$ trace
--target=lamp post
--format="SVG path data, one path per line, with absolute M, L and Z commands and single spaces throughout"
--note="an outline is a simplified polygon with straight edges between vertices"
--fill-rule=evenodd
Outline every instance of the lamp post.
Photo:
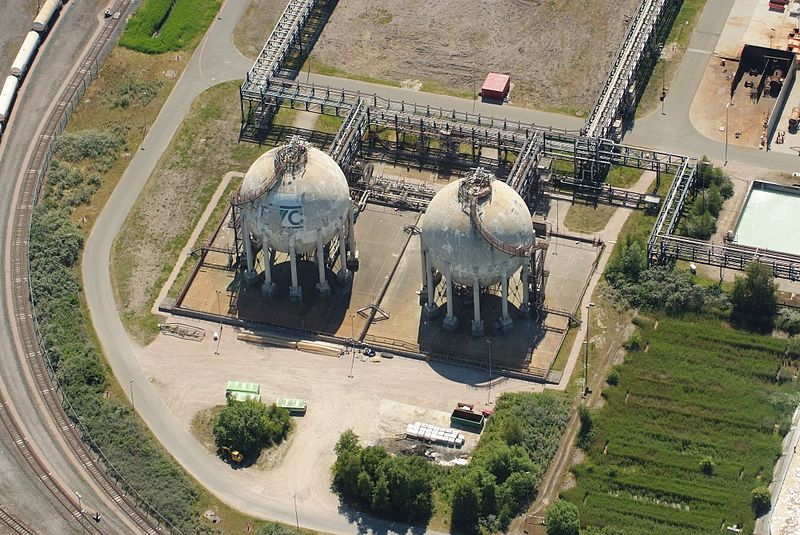
M 586 319 L 586 342 L 584 364 L 584 379 L 583 396 L 584 398 L 589 394 L 588 379 L 589 346 L 590 338 L 589 332 L 590 326 L 590 309 L 594 306 L 594 302 L 588 303 L 586 308 L 587 312 Z
M 131 403 L 133 411 L 135 412 L 134 396 L 133 391 L 133 384 L 135 380 L 135 379 L 131 378 L 129 381 L 129 390 Z
M 355 353 L 355 348 L 354 325 L 354 320 L 355 314 L 350 314 L 351 322 L 351 365 L 350 372 L 348 376 L 349 378 L 353 378 L 353 372 Z
M 82 533 L 85 535 L 85 529 L 83 513 L 82 502 L 82 495 L 75 491 L 75 495 L 76 495 L 79 501 L 79 506 L 80 522 L 82 529 Z
M 296 529 L 298 533 L 300 533 L 299 524 L 299 518 L 297 506 L 297 495 L 295 492 L 294 497 L 294 505 L 296 520 Z
M 658 48 L 659 52 L 659 62 L 661 63 L 662 85 L 660 98 L 661 106 L 661 114 L 665 116 L 664 107 L 664 103 L 666 94 L 665 81 L 665 64 L 663 56 L 663 43 L 661 43 Z
M 476 96 L 475 74 L 475 64 L 473 61 L 472 66 L 472 89 L 473 95 L 472 110 L 472 114 L 476 113 L 475 112 Z
M 725 135 L 724 166 L 727 165 L 728 159 L 728 144 L 729 134 L 728 130 L 729 122 L 729 107 L 733 106 L 732 101 L 733 100 L 729 100 L 725 107 L 725 116 L 726 120 L 725 125 Z
M 222 318 L 221 309 L 220 296 L 220 292 L 218 289 L 216 292 L 217 295 L 218 307 L 219 332 L 218 333 L 216 349 L 214 354 L 219 356 L 219 347 L 221 339 L 222 324 L 221 320 Z

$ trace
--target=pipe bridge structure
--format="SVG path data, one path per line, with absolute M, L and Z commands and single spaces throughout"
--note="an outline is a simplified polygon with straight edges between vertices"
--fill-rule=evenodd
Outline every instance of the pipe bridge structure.
M 663 41 L 670 31 L 671 24 L 681 5 L 683 0 L 643 0 L 636 14 L 632 19 L 624 40 L 619 49 L 614 63 L 604 86 L 582 132 L 589 137 L 606 138 L 621 140 L 623 132 L 623 121 L 633 112 L 655 64 L 660 56 Z
M 673 180 L 647 244 L 650 264 L 665 263 L 680 259 L 740 270 L 754 259 L 771 266 L 776 277 L 800 281 L 800 256 L 732 244 L 716 244 L 675 235 L 681 212 L 693 193 L 699 162 L 689 157 L 626 145 L 613 140 L 622 136 L 615 124 L 632 112 L 661 51 L 660 47 L 682 0 L 644 0 L 631 24 L 606 84 L 584 128 L 578 132 L 421 105 L 341 89 L 298 82 L 284 75 L 287 61 L 301 56 L 324 25 L 326 11 L 336 4 L 335 0 L 291 0 L 240 88 L 242 138 L 268 130 L 275 113 L 281 106 L 345 118 L 328 151 L 350 178 L 368 176 L 371 185 L 352 184 L 377 202 L 404 203 L 423 211 L 434 193 L 418 186 L 395 184 L 365 172 L 364 158 L 393 144 L 394 162 L 400 157 L 444 162 L 453 167 L 466 170 L 480 166 L 491 169 L 530 203 L 541 190 L 538 166 L 544 156 L 574 164 L 575 176 L 571 184 L 576 199 L 623 198 L 626 206 L 647 205 L 644 194 L 611 190 L 602 183 L 612 164 L 655 172 L 657 185 L 663 173 Z M 485 157 L 482 149 L 491 149 L 497 157 Z M 393 133 L 394 143 L 389 143 L 387 133 Z

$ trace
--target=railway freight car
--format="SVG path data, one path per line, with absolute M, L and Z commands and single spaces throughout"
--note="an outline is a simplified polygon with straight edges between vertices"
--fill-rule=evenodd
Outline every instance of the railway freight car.
M 45 0 L 35 18 L 33 22 L 32 29 L 38 32 L 46 31 L 49 27 L 62 3 L 62 0 Z
M 41 38 L 39 34 L 34 31 L 30 31 L 26 37 L 13 62 L 10 71 L 11 75 L 18 77 L 24 76 L 38 48 Z
M 10 114 L 12 102 L 13 102 L 19 83 L 19 79 L 14 76 L 8 76 L 0 92 L 0 123 L 4 123 L 8 118 Z

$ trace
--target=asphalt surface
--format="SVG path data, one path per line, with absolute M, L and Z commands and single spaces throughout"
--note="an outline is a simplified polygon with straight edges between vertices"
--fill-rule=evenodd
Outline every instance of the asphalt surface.
M 57 24 L 46 39 L 25 82 L 0 146 L 0 220 L 7 221 L 10 216 L 15 186 L 40 122 L 54 98 L 54 92 L 68 75 L 94 33 L 100 26 L 97 16 L 105 2 L 100 0 L 81 0 L 66 5 Z M 12 320 L 9 302 L 4 298 L 0 304 L 0 329 L 5 335 L 0 338 L 0 384 L 13 402 L 14 408 L 24 424 L 26 437 L 48 464 L 51 472 L 69 489 L 82 495 L 84 509 L 90 514 L 97 510 L 104 511 L 103 525 L 111 532 L 128 533 L 127 521 L 117 517 L 103 493 L 87 480 L 88 475 L 58 438 L 61 434 L 53 427 L 49 413 L 23 370 L 18 365 L 18 359 L 9 356 L 22 353 L 12 338 Z M 3 507 L 41 533 L 75 533 L 80 531 L 79 525 L 59 506 L 52 505 L 50 494 L 37 481 L 9 438 L 4 427 L 0 426 L 0 448 L 2 455 L 0 462 L 0 499 Z M 5 296 L 9 295 L 7 247 L 0 247 L 0 260 L 3 266 L 0 280 Z M 7 244 L 10 225 L 0 225 L 0 243 Z M 7 485 L 13 482 L 13 492 L 8 491 Z
M 85 292 L 94 326 L 112 369 L 120 382 L 125 385 L 132 379 L 137 411 L 160 441 L 195 478 L 220 498 L 248 514 L 290 523 L 296 519 L 291 496 L 271 496 L 268 489 L 256 492 L 241 488 L 231 476 L 229 468 L 210 455 L 173 417 L 139 366 L 135 352 L 118 315 L 108 267 L 112 244 L 132 206 L 194 100 L 205 88 L 229 79 L 242 78 L 251 63 L 232 46 L 231 32 L 247 6 L 244 0 L 226 2 L 219 20 L 213 23 L 204 41 L 196 52 L 143 143 L 144 150 L 138 151 L 98 220 L 86 246 L 83 267 Z M 689 107 L 714 45 L 732 4 L 732 0 L 709 0 L 690 45 L 691 51 L 687 53 L 674 81 L 666 103 L 666 115 L 654 115 L 638 121 L 625 142 L 694 155 L 722 155 L 723 146 L 697 134 L 688 117 Z M 298 496 L 301 526 L 334 533 L 405 531 L 405 527 L 353 516 L 347 512 L 316 511 L 304 505 Z M 310 80 L 318 83 L 387 96 L 396 99 L 471 112 L 473 101 L 317 75 L 311 73 Z M 564 128 L 579 128 L 584 120 L 507 106 L 497 106 L 475 102 L 476 112 Z M 781 155 L 731 147 L 728 159 L 761 166 L 790 170 L 792 159 Z M 305 81 L 307 73 L 301 73 L 299 79 Z

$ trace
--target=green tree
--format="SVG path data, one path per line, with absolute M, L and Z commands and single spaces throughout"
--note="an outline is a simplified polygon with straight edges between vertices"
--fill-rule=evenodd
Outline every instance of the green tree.
M 477 528 L 479 514 L 480 498 L 478 490 L 474 485 L 471 478 L 463 477 L 455 482 L 452 494 L 451 505 L 451 523 L 455 527 L 465 531 L 474 532 Z
M 751 262 L 746 269 L 746 277 L 736 277 L 731 294 L 731 301 L 733 306 L 732 315 L 733 319 L 737 320 L 756 328 L 763 329 L 771 328 L 777 311 L 777 285 L 774 281 L 770 268 L 758 262 Z
M 548 535 L 579 535 L 580 529 L 579 512 L 577 507 L 569 501 L 559 500 L 548 508 L 545 517 L 545 523 Z
M 284 438 L 289 429 L 288 420 L 288 414 L 264 405 L 259 401 L 254 400 L 240 401 L 229 399 L 226 406 L 215 420 L 213 428 L 216 444 L 219 448 L 228 447 L 238 450 L 248 456 L 259 453 L 262 448 L 278 442 Z M 287 424 L 282 423 L 285 415 Z
M 709 476 L 713 475 L 714 468 L 714 464 L 713 459 L 709 456 L 705 456 L 699 463 L 699 468 L 702 473 Z
M 578 436 L 578 446 L 583 449 L 586 449 L 590 446 L 596 432 L 594 418 L 590 410 L 586 406 L 582 405 L 579 408 L 579 412 L 580 428 Z

